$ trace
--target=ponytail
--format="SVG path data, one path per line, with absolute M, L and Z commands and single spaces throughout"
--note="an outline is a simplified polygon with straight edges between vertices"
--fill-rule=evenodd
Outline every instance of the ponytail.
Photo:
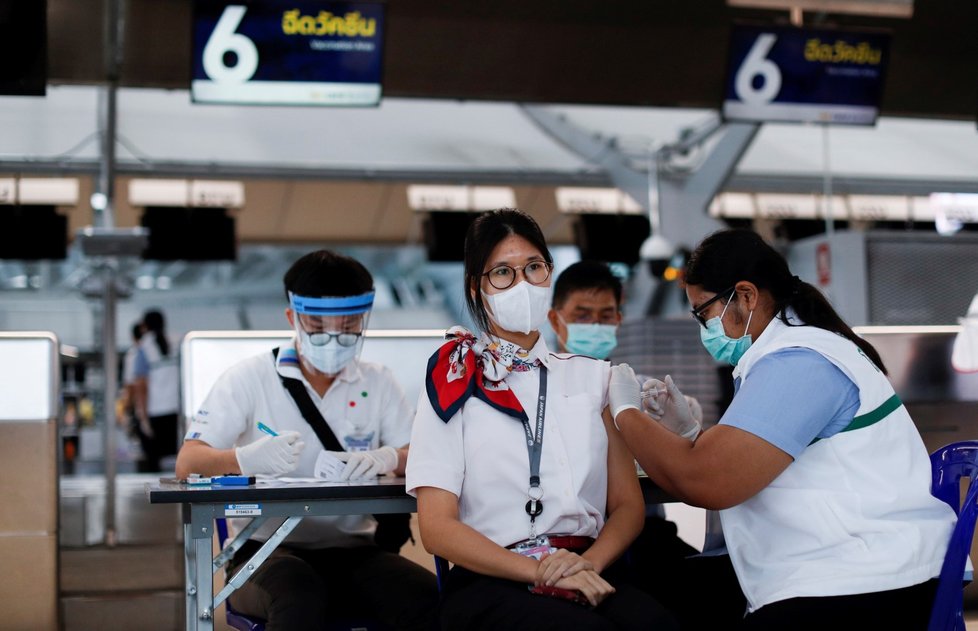
M 788 320 L 787 311 L 791 308 L 803 323 L 841 335 L 852 342 L 886 375 L 887 371 L 879 354 L 869 342 L 855 334 L 817 288 L 792 275 L 783 256 L 768 244 L 754 231 L 743 229 L 730 229 L 713 233 L 701 242 L 691 255 L 686 267 L 685 283 L 700 286 L 710 292 L 721 292 L 743 280 L 751 282 L 760 289 L 767 289 L 775 299 L 777 315 L 786 325 L 793 326 Z
M 165 357 L 169 355 L 169 342 L 163 332 L 155 332 L 155 341 L 162 355 Z
M 866 340 L 858 336 L 839 315 L 820 291 L 812 285 L 802 281 L 795 276 L 795 287 L 785 300 L 778 316 L 781 320 L 790 326 L 797 326 L 788 322 L 786 310 L 790 307 L 805 324 L 840 334 L 852 342 L 885 374 L 889 374 L 877 350 Z
M 165 357 L 169 356 L 170 347 L 169 342 L 165 333 L 165 324 L 162 312 L 155 310 L 145 312 L 143 322 L 148 332 L 152 332 L 156 343 L 159 349 L 161 354 Z

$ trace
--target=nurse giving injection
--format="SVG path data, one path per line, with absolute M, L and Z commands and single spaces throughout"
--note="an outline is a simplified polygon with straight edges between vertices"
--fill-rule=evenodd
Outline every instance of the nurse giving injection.
M 695 439 L 702 430 L 702 409 L 697 399 L 691 396 L 683 395 L 673 381 L 671 375 L 666 375 L 665 380 L 649 379 L 642 384 L 641 399 L 643 408 L 653 419 L 667 427 L 670 431 L 687 439 Z M 685 405 L 679 405 L 679 400 L 684 401 Z M 668 409 L 670 413 L 666 414 Z

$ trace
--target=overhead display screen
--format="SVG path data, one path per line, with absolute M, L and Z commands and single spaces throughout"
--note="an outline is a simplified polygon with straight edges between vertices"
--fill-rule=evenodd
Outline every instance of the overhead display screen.
M 0 95 L 44 96 L 46 91 L 47 57 L 46 0 L 0 0 Z
M 333 2 L 309 0 L 286 2 L 279 0 L 195 0 L 194 11 L 192 100 L 201 103 L 284 105 L 373 106 L 380 102 L 381 90 L 384 19 L 384 4 L 379 2 Z
M 731 33 L 730 50 L 722 111 L 726 119 L 749 121 L 815 122 L 862 125 L 873 125 L 878 115 L 889 51 L 889 34 L 882 32 L 862 32 L 735 25 Z

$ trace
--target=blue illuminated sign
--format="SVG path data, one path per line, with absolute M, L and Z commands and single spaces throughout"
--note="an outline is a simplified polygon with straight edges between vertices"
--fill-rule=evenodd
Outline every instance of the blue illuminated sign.
M 192 99 L 196 102 L 293 105 L 339 105 L 352 106 L 377 105 L 380 100 L 383 49 L 384 5 L 377 2 L 340 2 L 305 0 L 282 2 L 278 0 L 196 0 L 194 7 Z
M 847 31 L 764 27 L 737 25 L 732 29 L 728 72 L 726 78 L 723 114 L 726 119 L 754 121 L 817 122 L 851 124 L 874 124 L 878 114 L 889 50 L 889 35 L 881 32 L 862 33 Z

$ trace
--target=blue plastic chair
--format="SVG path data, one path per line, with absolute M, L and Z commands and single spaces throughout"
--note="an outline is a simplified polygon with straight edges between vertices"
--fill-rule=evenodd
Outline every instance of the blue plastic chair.
M 224 602 L 226 610 L 226 620 L 229 626 L 239 631 L 264 631 L 266 621 L 250 618 L 234 610 L 228 597 Z M 333 631 L 388 631 L 389 627 L 377 621 L 372 620 L 368 621 L 358 619 L 338 621 L 328 626 Z M 219 545 L 222 549 L 228 535 L 226 519 L 217 519 L 216 524 Z
M 929 631 L 965 631 L 962 582 L 978 515 L 978 484 L 974 484 L 978 476 L 978 441 L 963 441 L 944 446 L 931 454 L 932 476 L 932 494 L 952 507 L 958 516 L 942 566 L 936 595 L 928 627 Z M 960 481 L 964 476 L 970 479 L 965 501 L 959 507 L 960 495 Z

